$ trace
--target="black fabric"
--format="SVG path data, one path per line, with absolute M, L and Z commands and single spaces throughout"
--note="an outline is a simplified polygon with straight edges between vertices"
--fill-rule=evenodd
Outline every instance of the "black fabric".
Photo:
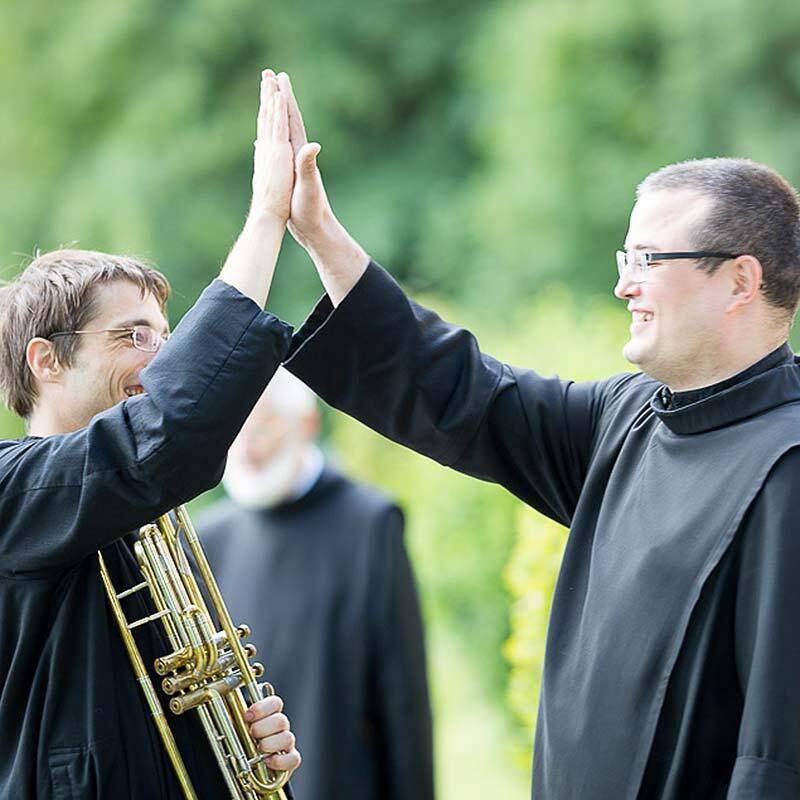
M 118 591 L 142 580 L 126 534 L 217 483 L 228 447 L 286 350 L 291 330 L 228 285 L 218 280 L 208 288 L 140 378 L 147 394 L 126 400 L 92 419 L 88 427 L 71 434 L 0 442 L 0 798 L 135 800 L 182 797 L 131 667 L 101 583 L 96 552 L 101 547 Z M 195 713 L 169 719 L 200 799 L 227 796 Z M 156 625 L 148 625 L 135 632 L 146 664 L 170 650 Z M 130 621 L 144 615 L 146 608 L 142 594 L 121 601 Z
M 672 410 L 692 404 L 758 375 L 791 359 L 793 354 L 788 343 L 785 343 L 743 371 L 732 377 L 707 387 L 677 392 L 672 392 L 665 386 L 661 387 L 659 398 L 665 409 Z
M 403 541 L 403 518 L 399 509 L 374 490 L 355 484 L 328 466 L 313 488 L 302 499 L 267 510 L 247 510 L 225 500 L 198 519 L 198 531 L 236 622 L 245 621 L 254 629 L 253 640 L 267 669 L 266 678 L 280 688 L 304 762 L 291 781 L 297 796 L 306 800 L 433 800 L 431 721 L 426 681 L 423 633 L 415 586 Z
M 620 375 L 601 382 L 574 383 L 503 365 L 480 352 L 472 336 L 408 300 L 397 285 L 374 263 L 335 311 L 325 297 L 295 337 L 287 366 L 332 404 L 394 439 L 461 471 L 502 484 L 528 504 L 571 528 L 551 611 L 535 747 L 533 794 L 536 800 L 742 799 L 769 786 L 768 798 L 792 798 L 800 762 L 800 650 L 791 631 L 800 603 L 792 578 L 800 567 L 791 483 L 797 474 L 800 439 L 800 368 L 788 350 L 764 370 L 747 371 L 734 382 L 679 408 L 666 405 L 660 385 L 643 375 Z

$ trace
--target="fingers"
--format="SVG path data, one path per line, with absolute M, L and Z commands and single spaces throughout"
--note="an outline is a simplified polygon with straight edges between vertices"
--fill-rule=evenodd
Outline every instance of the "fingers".
M 302 149 L 308 142 L 306 133 L 301 113 L 295 97 L 289 76 L 282 72 L 277 75 L 277 80 L 280 91 L 286 98 L 288 107 L 289 119 L 289 129 L 290 137 L 296 158 Z
M 272 137 L 275 142 L 289 142 L 289 122 L 287 110 L 287 103 L 283 94 L 277 92 L 271 97 L 273 118 Z
M 268 766 L 275 771 L 288 771 L 290 773 L 299 767 L 302 760 L 300 754 L 296 749 L 284 753 L 274 754 L 266 757 L 265 760 Z
M 249 708 L 245 714 L 245 719 L 249 722 L 255 722 L 283 710 L 283 701 L 278 695 L 270 695 L 255 703 Z
M 292 771 L 300 765 L 301 757 L 295 746 L 295 737 L 290 728 L 289 720 L 282 712 L 283 702 L 280 697 L 272 695 L 252 705 L 245 714 L 245 718 L 250 724 L 251 735 L 257 740 L 258 748 L 266 757 L 266 763 L 271 769 Z
M 278 86 L 274 71 L 270 69 L 266 69 L 262 71 L 262 76 L 260 88 L 260 106 L 257 121 L 257 140 L 266 140 L 271 132 L 270 119 L 271 119 L 270 110 L 271 99 L 278 90 Z
M 295 747 L 295 735 L 289 730 L 281 731 L 269 736 L 253 737 L 258 739 L 258 749 L 266 755 L 272 755 L 278 753 L 290 753 Z

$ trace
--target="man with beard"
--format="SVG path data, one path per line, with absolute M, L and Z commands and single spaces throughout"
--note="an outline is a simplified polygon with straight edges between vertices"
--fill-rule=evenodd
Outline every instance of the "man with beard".
M 303 745 L 303 767 L 292 780 L 296 794 L 308 800 L 387 800 L 406 798 L 433 799 L 431 720 L 426 683 L 423 633 L 414 581 L 403 541 L 403 517 L 400 509 L 375 490 L 348 479 L 328 463 L 315 442 L 320 424 L 314 394 L 291 374 L 279 368 L 231 447 L 223 481 L 229 497 L 199 517 L 197 527 L 214 571 L 235 617 L 261 621 L 252 639 L 266 659 L 270 679 L 276 683 L 292 715 L 292 726 Z

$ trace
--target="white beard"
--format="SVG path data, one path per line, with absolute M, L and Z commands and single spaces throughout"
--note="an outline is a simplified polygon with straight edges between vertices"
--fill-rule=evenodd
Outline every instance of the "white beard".
M 278 505 L 291 496 L 296 483 L 304 455 L 306 444 L 302 439 L 290 437 L 277 454 L 263 467 L 255 469 L 240 460 L 234 452 L 230 453 L 222 480 L 225 490 L 235 503 L 247 509 L 267 509 Z

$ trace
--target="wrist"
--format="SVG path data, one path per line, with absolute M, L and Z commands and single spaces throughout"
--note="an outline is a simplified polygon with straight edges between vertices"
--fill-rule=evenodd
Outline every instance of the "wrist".
M 351 261 L 363 253 L 362 249 L 330 211 L 325 217 L 319 227 L 307 235 L 304 246 L 313 261 L 318 264 L 327 264 Z
M 247 216 L 244 227 L 247 229 L 257 229 L 267 231 L 271 231 L 282 232 L 286 227 L 288 214 L 285 216 L 274 210 L 252 205 Z

